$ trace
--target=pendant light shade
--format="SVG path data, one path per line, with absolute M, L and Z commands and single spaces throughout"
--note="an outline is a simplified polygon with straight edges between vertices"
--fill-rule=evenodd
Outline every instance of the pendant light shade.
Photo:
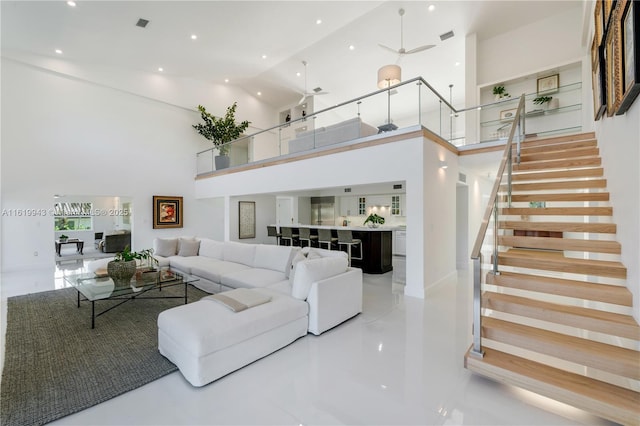
M 401 82 L 401 70 L 400 66 L 393 64 L 389 65 L 382 66 L 378 71 L 378 87 L 381 89 L 387 88 Z

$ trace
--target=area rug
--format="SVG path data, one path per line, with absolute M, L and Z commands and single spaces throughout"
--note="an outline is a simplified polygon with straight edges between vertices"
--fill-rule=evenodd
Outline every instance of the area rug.
M 160 312 L 183 303 L 181 299 L 136 300 L 128 302 L 95 319 L 96 329 L 91 329 L 91 302 L 83 302 L 79 309 L 76 304 L 77 292 L 70 288 L 8 298 L 5 362 L 0 391 L 0 422 L 3 426 L 18 425 L 41 425 L 100 403 L 178 370 L 176 366 L 159 354 L 157 347 L 157 317 Z M 189 285 L 189 303 L 198 300 L 207 294 Z M 184 287 L 180 285 L 162 289 L 162 295 L 183 294 Z M 99 312 L 116 302 L 98 301 L 95 312 Z

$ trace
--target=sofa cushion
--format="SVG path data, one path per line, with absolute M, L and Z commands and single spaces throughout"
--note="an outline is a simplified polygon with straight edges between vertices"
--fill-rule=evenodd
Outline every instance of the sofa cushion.
M 218 303 L 205 297 L 199 301 L 167 310 L 161 313 L 158 318 L 158 328 L 178 340 L 178 344 L 188 353 L 198 358 L 248 340 L 274 329 L 308 316 L 308 304 L 268 289 L 256 289 L 251 291 L 262 292 L 271 297 L 271 301 L 237 313 L 225 308 Z
M 200 244 L 199 240 L 192 239 L 188 239 L 180 238 L 178 244 L 178 256 L 186 257 L 187 256 L 197 256 L 199 250 Z
M 291 262 L 291 270 L 289 276 L 289 282 L 292 286 L 295 278 L 296 265 L 302 261 L 307 260 L 307 258 L 303 251 L 299 251 L 294 257 Z
M 268 269 L 284 273 L 286 274 L 289 260 L 293 247 L 287 246 L 265 245 L 261 244 L 256 246 L 255 250 L 254 267 L 259 268 Z
M 169 261 L 172 268 L 176 268 L 183 272 L 190 274 L 194 274 L 193 269 L 195 267 L 206 267 L 207 265 L 220 262 L 219 260 L 201 257 L 202 256 L 194 256 L 184 257 L 175 255 L 169 258 Z
M 246 244 L 228 241 L 224 243 L 224 247 L 223 260 L 230 262 L 238 263 L 252 267 L 254 264 L 254 260 L 256 248 L 256 245 L 252 244 Z
M 244 270 L 228 273 L 221 276 L 221 284 L 229 287 L 238 288 L 250 288 L 265 287 L 286 280 L 284 272 L 274 271 L 269 269 L 255 268 L 249 268 Z
M 348 265 L 348 260 L 344 257 L 323 257 L 325 258 L 307 260 L 299 262 L 296 267 L 295 276 L 292 287 L 292 291 L 291 295 L 295 298 L 305 301 L 311 288 L 312 283 L 322 280 L 341 273 L 346 272 Z
M 176 238 L 165 239 L 161 238 L 155 238 L 153 242 L 153 250 L 154 254 L 164 257 L 168 257 L 173 256 L 177 253 L 177 249 L 178 239 Z
M 206 238 L 200 239 L 199 255 L 202 256 L 216 259 L 223 260 L 224 243 Z
M 191 268 L 192 274 L 206 279 L 213 282 L 220 284 L 222 280 L 222 276 L 232 273 L 248 269 L 251 269 L 248 266 L 233 262 L 221 261 L 214 259 L 209 259 L 209 262 L 205 262 L 195 265 Z

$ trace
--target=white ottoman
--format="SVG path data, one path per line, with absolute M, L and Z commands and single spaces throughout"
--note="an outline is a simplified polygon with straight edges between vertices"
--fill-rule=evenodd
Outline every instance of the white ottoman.
M 270 289 L 253 289 L 271 296 L 271 301 L 239 312 L 234 312 L 223 305 L 206 297 L 199 301 L 167 310 L 161 313 L 158 318 L 158 332 L 159 350 L 161 354 L 177 365 L 184 377 L 194 386 L 202 386 L 267 355 L 289 344 L 308 333 L 308 303 Z

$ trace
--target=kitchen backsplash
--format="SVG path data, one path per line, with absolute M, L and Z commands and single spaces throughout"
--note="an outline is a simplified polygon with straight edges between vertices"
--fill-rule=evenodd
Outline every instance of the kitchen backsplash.
M 380 216 L 384 217 L 385 221 L 384 226 L 406 226 L 406 216 L 393 216 L 389 213 L 375 212 Z M 343 221 L 345 220 L 349 221 L 349 225 L 354 226 L 362 226 L 367 216 L 336 216 L 335 226 L 339 226 L 343 225 Z

